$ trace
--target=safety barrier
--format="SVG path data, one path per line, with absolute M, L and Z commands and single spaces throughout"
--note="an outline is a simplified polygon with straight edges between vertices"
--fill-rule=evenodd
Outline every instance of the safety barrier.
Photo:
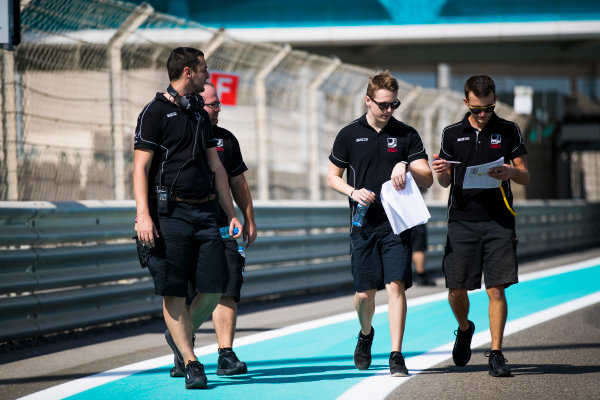
M 38 335 L 162 313 L 162 300 L 153 294 L 153 285 L 148 271 L 140 268 L 132 238 L 135 209 L 133 201 L 85 201 L 62 203 L 36 202 L 0 202 L 0 340 Z M 349 216 L 347 205 L 339 202 L 300 203 L 290 202 L 257 202 L 255 209 L 260 234 L 254 245 L 246 250 L 247 264 L 242 295 L 244 301 L 351 285 L 348 232 Z M 600 205 L 569 201 L 541 201 L 517 204 L 518 218 L 519 256 L 531 258 L 600 245 Z M 446 207 L 442 205 L 429 205 L 432 218 L 428 224 L 428 271 L 440 272 L 446 233 Z

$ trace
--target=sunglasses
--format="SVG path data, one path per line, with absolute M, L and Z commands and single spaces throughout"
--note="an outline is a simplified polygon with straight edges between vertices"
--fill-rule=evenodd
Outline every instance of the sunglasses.
M 215 102 L 211 103 L 205 104 L 205 106 L 208 106 L 212 108 L 212 109 L 221 108 L 221 102 Z
M 481 113 L 482 111 L 486 113 L 491 113 L 494 111 L 496 104 L 492 104 L 492 105 L 474 107 L 468 106 L 469 109 L 472 114 L 477 115 Z
M 374 100 L 371 96 L 368 96 L 379 108 L 382 112 L 383 111 L 387 110 L 390 106 L 392 110 L 393 110 L 397 109 L 401 104 L 400 100 L 398 100 L 398 99 L 391 103 L 389 102 L 378 102 Z

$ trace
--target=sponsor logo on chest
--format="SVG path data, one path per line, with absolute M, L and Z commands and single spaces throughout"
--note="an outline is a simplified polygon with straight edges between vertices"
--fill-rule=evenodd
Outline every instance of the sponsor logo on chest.
M 168 118 L 169 118 L 173 117 L 177 115 L 177 112 L 175 111 L 170 113 L 169 113 L 165 116 Z
M 390 152 L 395 153 L 398 151 L 397 146 L 397 138 L 393 137 L 389 137 L 391 138 L 387 138 L 387 152 Z
M 501 140 L 502 137 L 501 134 L 493 134 L 491 135 L 490 148 L 500 148 L 502 147 Z
M 358 143 L 359 142 L 366 142 L 370 139 L 366 138 L 356 138 L 356 142 Z

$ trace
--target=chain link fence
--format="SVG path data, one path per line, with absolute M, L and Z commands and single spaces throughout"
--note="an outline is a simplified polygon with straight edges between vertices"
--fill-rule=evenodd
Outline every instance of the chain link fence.
M 133 199 L 132 183 L 133 135 L 138 114 L 153 97 L 167 87 L 166 59 L 174 46 L 190 46 L 204 50 L 210 71 L 232 72 L 239 77 L 236 106 L 222 108 L 220 124 L 238 137 L 248 168 L 247 177 L 255 199 L 339 200 L 340 196 L 326 187 L 328 156 L 335 136 L 342 127 L 365 112 L 364 97 L 369 76 L 379 72 L 293 49 L 286 45 L 266 43 L 246 43 L 232 38 L 224 31 L 210 29 L 193 22 L 154 12 L 150 6 L 106 0 L 33 0 L 22 2 L 21 24 L 22 42 L 14 52 L 2 51 L 1 76 L 2 141 L 0 145 L 0 200 L 38 200 L 55 201 Z M 401 82 L 399 97 L 403 103 L 394 115 L 419 130 L 429 155 L 438 150 L 442 128 L 462 118 L 464 111 L 461 93 L 420 88 Z M 501 116 L 523 124 L 525 120 L 505 104 L 496 109 Z M 431 200 L 445 200 L 448 196 L 438 184 L 426 196 Z

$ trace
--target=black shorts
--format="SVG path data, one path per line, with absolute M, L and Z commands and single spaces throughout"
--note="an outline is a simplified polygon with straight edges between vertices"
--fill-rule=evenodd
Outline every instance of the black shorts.
M 355 291 L 360 292 L 373 289 L 381 290 L 385 288 L 385 284 L 399 280 L 404 281 L 406 290 L 412 286 L 412 267 L 411 263 L 412 253 L 410 243 L 410 230 L 404 231 L 399 235 L 395 235 L 391 228 L 362 234 L 359 230 L 353 230 L 350 236 L 351 260 Z
M 224 240 L 225 251 L 229 272 L 229 283 L 225 291 L 221 296 L 226 296 L 233 297 L 237 303 L 240 301 L 240 295 L 243 282 L 243 273 L 245 266 L 245 258 L 239 254 L 237 240 Z
M 224 296 L 233 297 L 235 302 L 239 302 L 240 300 L 241 289 L 243 282 L 243 273 L 245 266 L 245 258 L 239 254 L 237 242 L 236 240 L 224 240 L 225 252 L 229 273 L 229 282 L 226 289 L 221 295 Z M 187 304 L 190 305 L 197 293 L 193 285 L 189 283 L 188 287 Z
M 483 272 L 485 287 L 500 286 L 507 287 L 518 282 L 518 267 L 516 253 L 517 238 L 514 229 L 502 226 L 494 221 L 454 221 L 448 223 L 448 231 L 446 247 L 442 265 L 446 281 L 446 287 L 473 290 L 481 288 L 481 278 Z
M 156 294 L 163 296 L 186 297 L 188 292 L 188 285 L 193 285 L 198 293 L 223 293 L 227 287 L 229 276 L 223 242 L 218 231 L 215 213 L 216 202 L 212 201 L 207 203 L 197 204 L 177 203 L 169 206 L 169 213 L 165 215 L 158 215 L 154 212 L 152 216 L 160 237 L 155 239 L 156 246 L 150 252 L 149 269 L 153 277 Z
M 411 247 L 413 252 L 426 252 L 427 248 L 427 230 L 425 224 L 417 225 L 410 229 L 411 233 Z

